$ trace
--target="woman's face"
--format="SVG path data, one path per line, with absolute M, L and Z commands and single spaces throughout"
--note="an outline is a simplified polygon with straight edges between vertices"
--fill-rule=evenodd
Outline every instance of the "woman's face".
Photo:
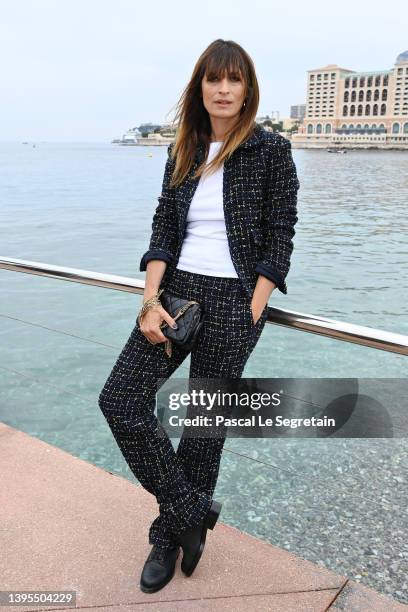
M 202 80 L 202 87 L 203 103 L 210 116 L 217 118 L 226 118 L 231 119 L 239 114 L 244 101 L 245 89 L 244 83 L 239 74 L 230 74 L 230 75 L 224 73 L 221 78 L 211 77 L 208 80 L 205 74 Z M 220 101 L 227 101 L 223 105 Z

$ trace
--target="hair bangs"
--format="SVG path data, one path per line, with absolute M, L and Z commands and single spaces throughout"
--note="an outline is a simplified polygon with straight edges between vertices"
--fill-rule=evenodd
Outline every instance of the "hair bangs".
M 246 74 L 246 66 L 240 53 L 233 49 L 227 47 L 216 49 L 209 55 L 205 64 L 204 65 L 204 73 L 207 79 L 217 78 L 220 79 L 226 74 L 231 78 L 239 77 L 247 81 Z

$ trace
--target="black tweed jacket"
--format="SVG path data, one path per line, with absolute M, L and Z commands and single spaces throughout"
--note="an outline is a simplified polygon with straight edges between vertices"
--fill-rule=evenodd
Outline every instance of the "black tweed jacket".
M 233 152 L 229 159 L 224 161 L 223 198 L 225 223 L 231 258 L 237 274 L 249 296 L 252 296 L 259 273 L 274 282 L 284 295 L 287 291 L 285 279 L 290 267 L 290 260 L 293 247 L 294 226 L 297 222 L 297 192 L 300 186 L 289 140 L 276 133 L 268 132 L 257 124 L 253 134 Z M 197 146 L 194 165 L 189 174 L 178 188 L 169 188 L 169 182 L 175 162 L 170 158 L 172 143 L 168 146 L 168 157 L 165 168 L 162 190 L 152 222 L 152 231 L 149 247 L 140 260 L 140 271 L 145 271 L 148 260 L 156 259 L 163 260 L 168 264 L 162 281 L 170 275 L 177 265 L 186 229 L 186 219 L 191 201 L 200 180 L 191 178 L 203 158 L 205 148 L 201 143 Z

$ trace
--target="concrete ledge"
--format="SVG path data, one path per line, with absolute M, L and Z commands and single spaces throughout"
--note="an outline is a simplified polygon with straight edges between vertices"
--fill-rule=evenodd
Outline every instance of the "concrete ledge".
M 158 512 L 156 500 L 141 487 L 0 422 L 0 470 L 2 482 L 0 493 L 0 562 L 1 590 L 76 590 L 76 607 L 93 607 L 111 612 L 137 610 L 224 610 L 238 612 L 250 609 L 278 611 L 316 611 L 332 610 L 397 612 L 408 608 L 361 585 L 220 522 L 214 530 L 208 532 L 206 547 L 199 565 L 191 578 L 186 578 L 180 568 L 181 554 L 178 560 L 175 577 L 165 588 L 154 594 L 143 594 L 139 588 L 140 573 L 150 548 L 147 538 L 148 527 Z M 69 609 L 67 606 L 31 606 L 3 606 L 1 610 Z

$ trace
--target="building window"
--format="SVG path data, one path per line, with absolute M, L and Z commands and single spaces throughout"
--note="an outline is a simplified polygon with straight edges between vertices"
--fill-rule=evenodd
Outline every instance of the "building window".
M 348 108 L 347 106 L 343 106 L 343 116 L 347 116 L 348 114 Z
M 354 116 L 355 114 L 355 105 L 351 105 L 350 110 L 350 116 Z
M 363 114 L 363 105 L 359 105 L 358 107 L 358 111 L 357 112 L 358 116 L 362 116 Z
M 378 106 L 379 105 L 375 104 L 373 106 L 373 115 L 376 116 L 378 115 Z
M 354 89 L 351 94 L 351 102 L 355 102 L 356 100 L 356 92 Z
M 369 90 L 368 89 L 366 97 L 366 101 L 371 101 L 372 97 L 372 92 L 373 91 Z
M 389 79 L 389 75 L 384 75 L 383 80 L 383 85 L 386 86 L 388 85 Z
M 308 124 L 307 128 L 307 132 L 308 134 L 312 134 L 313 132 L 313 126 L 312 124 Z
M 349 130 L 355 129 L 354 128 L 353 124 L 350 124 L 349 126 Z
M 343 124 L 341 128 L 342 129 L 347 129 L 347 125 L 345 124 Z
M 386 113 L 386 104 L 382 104 L 381 107 L 381 115 L 385 115 Z
M 350 86 L 350 78 L 346 78 L 345 81 L 345 88 L 349 88 Z
M 379 99 L 379 91 L 377 88 L 374 92 L 374 101 L 378 101 Z
M 366 78 L 362 77 L 360 79 L 360 87 L 364 87 L 365 83 L 365 79 Z
M 373 79 L 371 75 L 369 78 L 368 76 L 367 83 L 367 87 L 371 87 L 372 85 L 372 81 Z
M 369 125 L 367 124 L 365 124 L 364 127 L 365 130 L 368 130 L 369 129 Z
M 361 124 L 357 124 L 356 128 L 359 129 L 361 129 L 362 125 L 361 127 Z
M 316 132 L 317 134 L 321 134 L 322 132 L 322 126 L 319 122 L 319 124 L 317 124 L 316 128 Z
M 359 93 L 359 99 L 360 103 L 362 101 L 364 101 L 364 90 L 360 90 Z
M 367 104 L 365 110 L 365 114 L 366 116 L 370 116 L 370 106 L 371 105 Z
M 353 88 L 357 87 L 358 78 L 357 80 L 357 78 L 353 78 L 352 81 L 352 86 Z
M 345 91 L 344 96 L 344 102 L 346 102 L 346 104 L 349 100 L 349 91 Z
M 408 134 L 408 123 L 405 123 L 403 126 L 403 132 L 404 134 Z
M 375 85 L 376 87 L 380 86 L 381 80 L 381 76 L 379 75 L 377 75 L 375 79 Z
M 382 100 L 385 101 L 387 100 L 387 89 L 383 89 L 382 92 Z
M 400 126 L 399 123 L 394 123 L 392 127 L 392 133 L 394 134 L 398 134 L 400 130 Z
M 325 132 L 326 134 L 330 134 L 331 132 L 331 124 L 326 124 L 325 128 Z

